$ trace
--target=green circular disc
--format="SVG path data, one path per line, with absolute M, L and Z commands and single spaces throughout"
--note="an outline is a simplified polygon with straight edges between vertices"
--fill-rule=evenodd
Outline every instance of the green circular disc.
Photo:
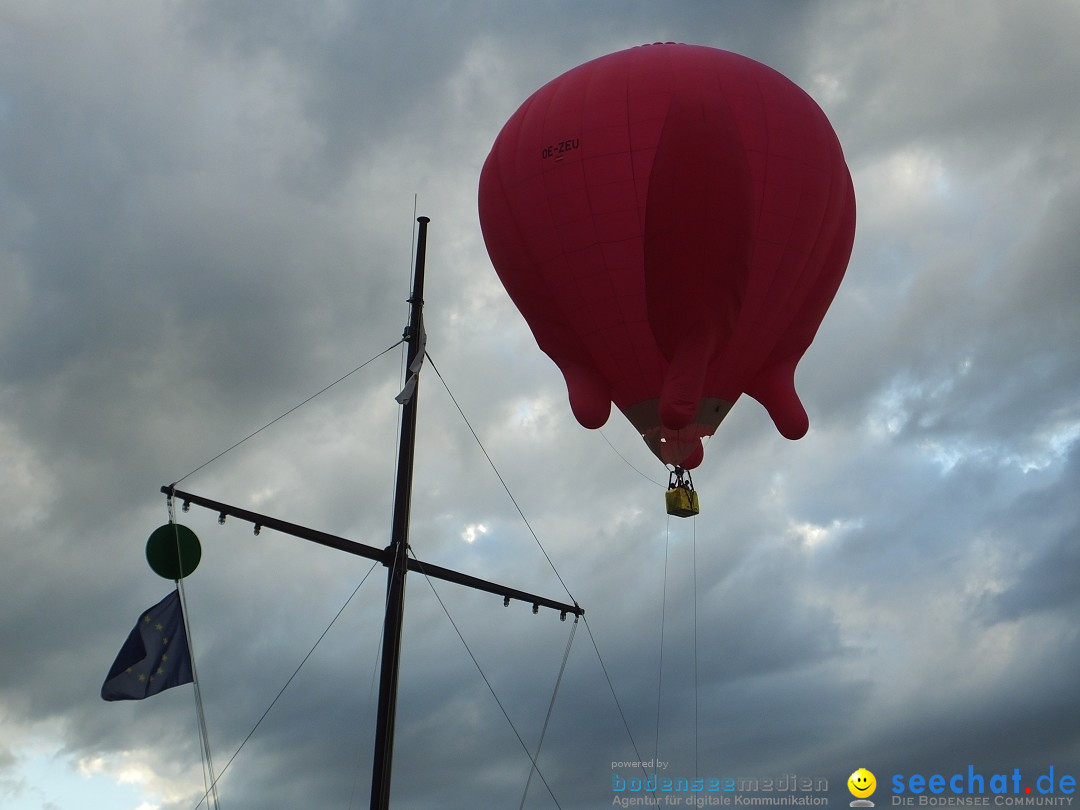
M 164 578 L 174 580 L 180 579 L 192 573 L 197 567 L 201 558 L 201 544 L 194 532 L 185 526 L 173 522 L 158 527 L 148 538 L 146 546 L 146 555 L 149 566 L 155 573 Z

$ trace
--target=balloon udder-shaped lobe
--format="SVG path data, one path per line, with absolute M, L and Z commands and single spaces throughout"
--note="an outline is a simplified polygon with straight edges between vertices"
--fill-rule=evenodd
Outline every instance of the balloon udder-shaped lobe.
M 794 386 L 794 374 L 798 358 L 779 362 L 762 369 L 745 391 L 765 407 L 779 432 L 786 438 L 793 440 L 801 438 L 806 434 L 809 426 L 808 417 Z
M 604 378 L 588 366 L 577 362 L 564 361 L 558 363 L 566 381 L 570 405 L 576 419 L 584 428 L 595 429 L 602 427 L 609 417 L 611 405 L 611 388 Z

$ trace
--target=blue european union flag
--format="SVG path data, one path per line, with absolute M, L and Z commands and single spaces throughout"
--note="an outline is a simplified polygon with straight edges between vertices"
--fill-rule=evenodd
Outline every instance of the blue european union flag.
M 179 591 L 173 591 L 170 595 L 143 613 L 121 649 L 102 686 L 101 695 L 104 700 L 140 700 L 169 688 L 193 681 L 191 659 L 185 629 Z

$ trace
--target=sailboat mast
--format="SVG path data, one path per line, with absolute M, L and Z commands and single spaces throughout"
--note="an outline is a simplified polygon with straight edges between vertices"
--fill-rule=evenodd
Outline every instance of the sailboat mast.
M 371 790 L 371 810 L 387 810 L 389 804 L 404 600 L 405 579 L 408 568 L 408 541 L 412 488 L 419 379 L 414 369 L 423 349 L 423 295 L 428 217 L 420 216 L 418 220 L 417 248 L 410 304 L 410 320 L 404 336 L 407 343 L 406 397 L 403 407 L 397 466 L 390 552 L 393 557 L 388 569 L 386 610 L 384 624 L 379 695 Z
M 406 574 L 410 567 L 428 576 L 500 596 L 505 607 L 514 599 L 531 605 L 534 615 L 542 607 L 559 611 L 563 621 L 569 613 L 579 618 L 585 612 L 578 604 L 559 601 L 410 558 L 408 540 L 414 460 L 419 372 L 425 350 L 422 312 L 428 217 L 417 217 L 419 223 L 409 322 L 403 336 L 407 346 L 407 377 L 404 388 L 397 399 L 403 407 L 397 466 L 391 540 L 390 546 L 381 549 L 177 489 L 174 483 L 160 488 L 169 499 L 181 499 L 185 513 L 191 504 L 197 504 L 218 513 L 221 524 L 228 515 L 252 523 L 257 536 L 264 527 L 311 542 L 380 562 L 388 568 L 387 599 L 382 643 L 381 672 L 371 789 L 371 810 L 387 810 L 389 805 Z

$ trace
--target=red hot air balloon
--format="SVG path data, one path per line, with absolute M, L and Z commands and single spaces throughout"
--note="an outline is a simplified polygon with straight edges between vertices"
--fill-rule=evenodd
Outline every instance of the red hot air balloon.
M 763 403 L 781 434 L 794 440 L 805 434 L 809 420 L 794 388 L 795 367 L 810 344 L 845 272 L 854 236 L 856 202 L 839 141 L 823 112 L 805 92 L 773 69 L 737 54 L 700 46 L 666 43 L 632 48 L 590 61 L 551 81 L 527 99 L 503 127 L 483 167 L 479 187 L 479 218 L 492 265 L 542 348 L 563 371 L 573 412 L 583 427 L 602 427 L 614 402 L 664 463 L 693 469 L 703 459 L 702 438 L 711 435 L 743 392 Z

